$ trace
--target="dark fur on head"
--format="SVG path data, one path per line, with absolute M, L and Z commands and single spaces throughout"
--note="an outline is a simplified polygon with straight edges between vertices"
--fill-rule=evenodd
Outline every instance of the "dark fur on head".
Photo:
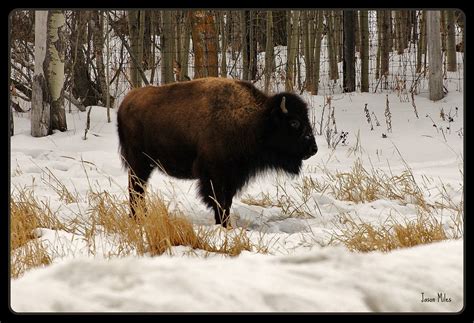
M 317 148 L 308 117 L 307 106 L 303 100 L 293 93 L 280 93 L 269 97 L 248 82 L 219 78 L 204 78 L 187 82 L 170 84 L 157 87 L 151 86 L 132 90 L 123 101 L 118 111 L 118 129 L 121 152 L 125 164 L 135 176 L 131 176 L 129 184 L 131 208 L 133 214 L 135 204 L 143 197 L 145 184 L 155 166 L 160 165 L 161 170 L 174 177 L 188 179 L 198 179 L 200 196 L 206 204 L 214 209 L 216 222 L 226 226 L 233 197 L 250 179 L 260 172 L 280 169 L 291 174 L 299 174 L 303 160 L 317 153 Z

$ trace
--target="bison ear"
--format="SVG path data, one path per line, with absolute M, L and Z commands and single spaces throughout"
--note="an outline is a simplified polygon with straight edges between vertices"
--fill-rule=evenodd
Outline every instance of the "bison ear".
M 288 112 L 288 110 L 286 108 L 286 97 L 284 96 L 283 95 L 282 100 L 280 106 L 281 111 L 285 114 L 289 113 Z

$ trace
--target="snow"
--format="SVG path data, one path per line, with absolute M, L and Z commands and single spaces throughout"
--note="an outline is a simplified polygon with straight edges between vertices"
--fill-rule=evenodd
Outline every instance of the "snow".
M 208 259 L 171 257 L 143 258 L 128 257 L 106 261 L 86 258 L 69 260 L 47 268 L 33 270 L 24 277 L 12 282 L 12 309 L 17 312 L 234 312 L 432 312 L 459 312 L 463 306 L 462 278 L 463 268 L 462 241 L 449 241 L 399 250 L 386 254 L 380 253 L 362 254 L 350 253 L 342 247 L 320 248 L 300 255 L 270 257 L 261 255 L 245 254 L 233 259 L 212 258 Z M 435 302 L 422 302 L 422 292 L 424 298 L 435 298 Z
M 348 215 L 374 225 L 381 225 L 391 216 L 401 222 L 418 217 L 417 208 L 409 195 L 404 201 L 384 199 L 358 203 L 337 199 L 327 191 L 302 194 L 301 181 L 306 178 L 328 182 L 325 173 L 349 172 L 358 158 L 367 170 L 373 169 L 396 175 L 410 169 L 426 200 L 434 204 L 446 194 L 456 203 L 463 201 L 463 149 L 464 101 L 455 73 L 444 83 L 450 92 L 439 102 L 430 101 L 425 87 L 415 98 L 419 119 L 415 115 L 411 100 L 402 93 L 355 93 L 331 95 L 338 133 L 348 132 L 347 141 L 332 149 L 326 142 L 324 130 L 328 118 L 327 95 L 312 96 L 305 92 L 302 96 L 309 104 L 319 150 L 317 154 L 304 162 L 302 174 L 294 178 L 281 173 L 269 173 L 256 178 L 234 200 L 231 211 L 233 227 L 246 229 L 252 242 L 261 241 L 268 246 L 268 255 L 251 251 L 234 258 L 212 255 L 203 258 L 200 252 L 190 253 L 188 247 L 173 247 L 171 254 L 154 257 L 131 255 L 121 258 L 107 257 L 116 252 L 115 239 L 97 230 L 95 251 L 87 245 L 83 236 L 49 228 L 38 228 L 37 235 L 46 246 L 54 263 L 43 268 L 32 269 L 11 282 L 11 308 L 17 312 L 79 312 L 126 311 L 139 312 L 208 311 L 265 312 L 269 311 L 310 312 L 457 312 L 463 308 L 463 239 L 451 240 L 383 253 L 375 252 L 365 254 L 350 252 L 345 246 L 329 244 L 333 235 L 338 233 L 341 216 Z M 11 193 L 28 188 L 64 221 L 79 215 L 87 216 L 89 192 L 106 192 L 123 200 L 127 199 L 127 174 L 119 159 L 115 109 L 111 111 L 112 123 L 107 123 L 106 108 L 93 106 L 87 139 L 83 140 L 87 113 L 74 110 L 67 114 L 68 131 L 41 138 L 30 137 L 30 113 L 14 113 L 15 134 L 11 139 Z M 196 182 L 174 179 L 155 171 L 150 179 L 147 191 L 160 192 L 173 208 L 178 208 L 197 226 L 214 227 L 214 217 L 196 195 Z M 263 207 L 244 203 L 245 197 L 261 198 L 263 193 L 286 203 L 286 211 L 277 206 Z M 439 207 L 434 213 L 448 233 L 452 226 L 452 210 Z M 75 202 L 66 202 L 57 196 L 55 178 L 77 198 Z M 371 131 L 364 112 L 365 103 L 381 124 Z M 384 114 L 387 94 L 390 106 L 392 131 L 388 133 Z M 439 118 L 441 109 L 455 119 L 450 123 Z M 435 298 L 434 302 L 422 302 L 422 293 L 427 298 Z M 323 134 L 319 133 L 322 114 Z

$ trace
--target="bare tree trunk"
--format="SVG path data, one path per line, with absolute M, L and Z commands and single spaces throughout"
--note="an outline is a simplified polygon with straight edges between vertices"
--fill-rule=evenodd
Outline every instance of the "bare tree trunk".
M 355 92 L 355 25 L 354 21 L 356 12 L 352 10 L 343 10 L 343 22 L 344 36 L 343 40 L 344 46 L 343 73 L 343 92 Z
M 250 72 L 249 78 L 250 80 L 254 80 L 256 79 L 257 69 L 257 49 L 255 21 L 256 15 L 254 10 L 250 10 L 249 13 L 249 41 L 248 39 L 249 47 L 249 74 Z
M 382 12 L 381 31 L 380 29 L 381 36 L 380 41 L 381 39 L 381 44 L 379 44 L 381 51 L 381 56 L 380 58 L 381 62 L 380 67 L 380 76 L 388 76 L 389 70 L 389 58 L 391 39 L 389 34 L 390 14 L 390 10 L 383 10 Z
M 423 55 L 426 55 L 426 11 L 422 10 L 419 15 L 421 15 L 419 24 L 420 28 L 420 34 L 418 40 L 417 56 L 416 73 L 420 73 L 422 69 L 423 66 L 424 68 L 422 57 L 423 59 Z
M 404 44 L 403 40 L 404 36 L 403 31 L 402 13 L 401 10 L 396 10 L 395 13 L 395 33 L 397 48 L 397 53 L 399 54 L 403 54 L 404 52 Z
M 322 10 L 318 10 L 316 14 L 315 29 L 315 33 L 314 31 L 315 36 L 314 53 L 313 52 L 314 61 L 313 63 L 312 86 L 311 92 L 314 96 L 318 94 L 319 87 L 320 69 L 320 61 L 321 45 L 323 29 L 323 19 L 324 19 Z
M 104 34 L 103 12 L 98 11 L 92 11 L 93 29 L 93 36 L 94 50 L 94 54 L 96 61 L 96 66 L 98 82 L 100 86 L 101 97 L 102 105 L 106 106 L 109 100 L 109 94 L 107 90 L 107 83 L 105 75 L 105 68 L 103 60 Z
M 305 88 L 307 91 L 311 91 L 312 85 L 312 77 L 313 73 L 312 70 L 314 47 L 314 36 L 313 19 L 312 14 L 315 12 L 309 11 L 304 11 L 300 14 L 302 14 L 302 23 L 301 23 L 304 54 L 306 71 L 305 70 L 306 79 L 305 84 Z
M 174 58 L 175 40 L 174 25 L 173 20 L 174 12 L 170 10 L 163 10 L 162 13 L 163 31 L 161 35 L 161 50 L 162 54 L 161 71 L 161 84 L 165 84 L 174 82 L 173 69 Z
M 328 51 L 329 63 L 329 73 L 330 79 L 336 81 L 339 77 L 338 73 L 337 56 L 337 51 L 336 46 L 335 35 L 337 31 L 334 30 L 334 13 L 330 11 L 325 11 L 327 26 L 327 34 L 326 32 L 328 46 L 327 47 Z
M 288 33 L 289 36 L 287 50 L 287 56 L 288 58 L 287 63 L 286 70 L 285 91 L 293 91 L 295 84 L 294 74 L 295 70 L 294 68 L 295 66 L 296 55 L 298 51 L 298 29 L 299 11 L 289 11 L 287 19 L 291 26 Z
M 227 50 L 227 25 L 224 20 L 225 20 L 226 15 L 228 18 L 228 14 L 224 12 L 220 12 L 219 15 L 219 24 L 221 39 L 221 71 L 220 73 L 221 77 L 227 77 L 227 64 L 226 60 L 227 60 L 226 54 Z
M 188 64 L 190 43 L 191 25 L 191 21 L 189 15 L 185 12 L 181 15 L 182 25 L 180 31 L 180 41 L 179 58 L 178 56 L 179 64 L 179 71 L 177 77 L 178 81 L 190 80 L 190 77 L 188 75 Z
M 337 62 L 342 62 L 343 60 L 343 24 L 342 19 L 343 21 L 343 15 L 342 10 L 335 10 L 337 11 L 333 11 L 334 15 L 334 25 L 335 39 L 335 47 L 337 55 Z
M 49 60 L 49 49 L 51 38 L 47 37 L 48 33 L 48 11 L 35 11 L 35 66 L 32 90 L 31 113 L 31 135 L 34 137 L 40 137 L 49 135 L 52 131 L 50 125 L 50 111 L 51 113 L 50 98 L 46 77 L 46 71 L 43 69 Z
M 360 30 L 361 44 L 360 48 L 361 70 L 361 92 L 369 92 L 369 80 L 368 76 L 369 66 L 369 40 L 368 17 L 368 11 L 360 11 Z
M 216 43 L 216 37 L 215 23 L 213 15 L 205 11 L 190 11 L 192 26 L 192 35 L 195 57 L 195 78 L 198 78 L 210 76 L 218 77 L 218 61 Z
M 440 11 L 429 10 L 426 14 L 427 16 L 427 38 L 429 61 L 429 84 L 430 100 L 436 101 L 441 99 L 445 95 L 443 94 L 442 71 L 442 53 L 441 46 L 440 23 Z
M 354 31 L 355 29 L 355 51 L 360 53 L 361 39 L 361 31 L 359 15 L 360 15 L 360 11 L 358 10 L 356 10 L 354 14 L 355 14 L 354 22 L 355 24 Z
M 48 42 L 49 46 L 48 50 L 49 54 L 49 61 L 47 64 L 46 78 L 47 78 L 51 101 L 51 130 L 67 131 L 67 126 L 64 102 L 64 83 L 65 77 L 64 73 L 65 57 L 65 40 L 66 30 L 65 17 L 63 12 L 59 10 L 51 10 L 48 14 L 48 38 L 51 38 Z
M 132 10 L 128 12 L 128 17 L 129 31 L 131 46 L 130 44 L 131 51 L 135 57 L 137 61 L 132 60 L 130 66 L 130 79 L 133 87 L 141 87 L 142 81 L 140 73 L 137 64 L 141 64 L 143 60 L 143 44 L 144 22 L 144 12 L 140 10 Z
M 454 14 L 454 10 L 446 10 L 447 34 L 447 40 L 446 44 L 447 50 L 447 71 L 454 72 L 457 70 L 456 51 L 455 33 Z
M 271 77 L 273 74 L 275 66 L 274 59 L 273 33 L 273 16 L 272 11 L 267 11 L 266 22 L 266 36 L 265 59 L 265 83 L 264 90 L 266 94 L 270 93 L 270 85 Z
M 240 21 L 241 43 L 241 48 L 242 58 L 243 72 L 242 79 L 245 80 L 249 80 L 249 53 L 247 49 L 249 47 L 248 38 L 248 34 L 247 21 L 246 16 L 247 18 L 248 12 L 246 11 L 241 11 L 240 14 Z
M 152 59 L 153 61 L 152 52 L 152 48 L 154 47 L 154 43 L 152 43 L 151 39 L 152 27 L 151 16 L 153 12 L 148 10 L 144 10 L 143 12 L 144 18 L 144 25 L 143 48 L 143 69 L 147 70 L 153 68 Z
M 445 10 L 441 10 L 440 13 L 440 19 L 441 37 L 441 44 L 442 52 L 446 52 L 446 38 L 447 34 L 446 21 L 446 14 Z

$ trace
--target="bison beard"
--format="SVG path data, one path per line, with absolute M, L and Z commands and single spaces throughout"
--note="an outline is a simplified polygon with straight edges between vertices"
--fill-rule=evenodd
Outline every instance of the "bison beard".
M 125 166 L 129 168 L 129 188 L 131 211 L 134 217 L 137 205 L 143 198 L 146 183 L 152 171 L 156 167 L 168 175 L 183 179 L 199 179 L 199 193 L 204 203 L 213 208 L 216 224 L 229 225 L 229 215 L 233 197 L 251 178 L 266 170 L 282 170 L 292 174 L 299 174 L 303 159 L 307 159 L 317 152 L 317 147 L 307 113 L 307 106 L 296 94 L 284 93 L 267 96 L 249 83 L 241 81 L 221 78 L 205 78 L 186 82 L 169 84 L 158 87 L 150 86 L 132 90 L 124 99 L 118 111 L 117 122 L 122 159 Z

